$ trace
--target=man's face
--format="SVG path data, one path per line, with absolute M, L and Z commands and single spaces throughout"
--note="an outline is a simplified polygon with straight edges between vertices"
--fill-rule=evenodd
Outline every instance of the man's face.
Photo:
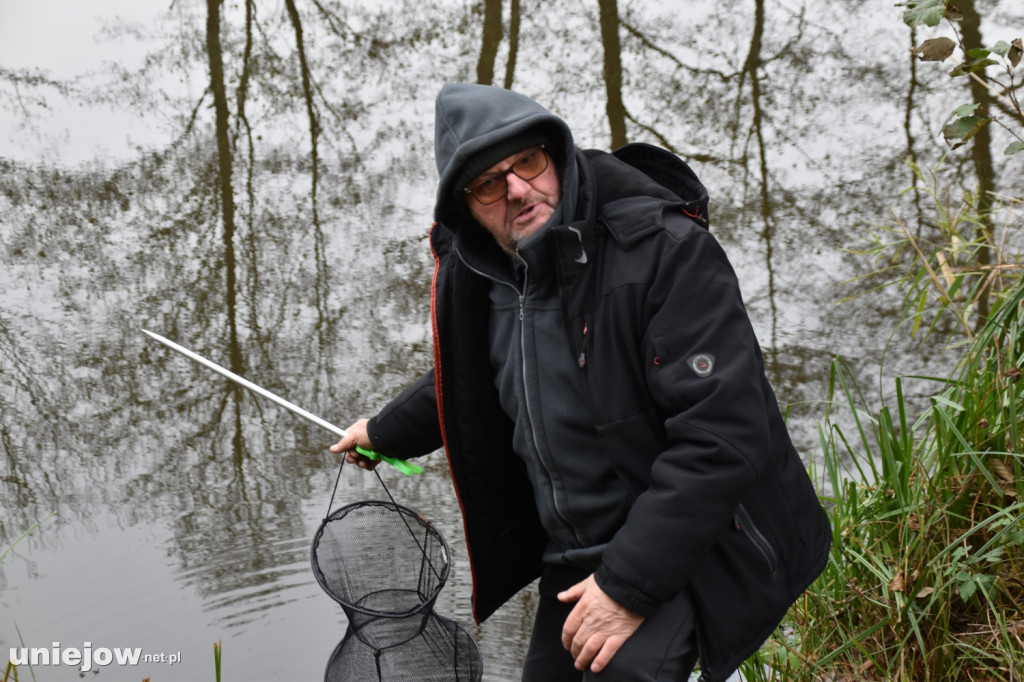
M 508 187 L 503 196 L 495 202 L 484 205 L 473 195 L 467 193 L 466 198 L 473 217 L 493 235 L 505 250 L 514 253 L 519 242 L 533 234 L 547 222 L 561 198 L 560 185 L 555 164 L 548 158 L 545 170 L 530 180 L 524 180 L 511 170 L 527 153 L 546 154 L 542 149 L 512 154 L 482 173 L 468 187 L 474 187 L 488 179 L 500 181 L 502 172 Z

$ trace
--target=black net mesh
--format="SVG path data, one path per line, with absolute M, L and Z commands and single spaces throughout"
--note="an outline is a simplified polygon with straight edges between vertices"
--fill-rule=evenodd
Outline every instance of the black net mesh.
M 414 682 L 479 682 L 482 678 L 482 664 L 479 650 L 472 636 L 454 621 L 429 612 L 424 620 L 424 626 L 414 638 L 400 645 L 379 650 L 367 644 L 351 630 L 333 652 L 327 666 L 324 679 L 329 682 L 405 681 Z
M 435 614 L 432 607 L 452 568 L 449 549 L 442 535 L 421 515 L 396 503 L 385 485 L 390 501 L 362 501 L 328 513 L 314 537 L 311 553 L 312 570 L 319 584 L 344 610 L 350 623 L 344 638 L 331 655 L 325 674 L 325 681 L 378 682 L 479 682 L 482 678 L 482 659 L 474 638 L 454 621 Z
M 349 619 L 352 632 L 369 646 L 377 648 L 393 647 L 417 636 L 426 624 L 437 596 L 447 579 L 450 568 L 449 550 L 443 536 L 427 521 L 413 511 L 394 503 L 381 501 L 364 501 L 344 507 L 330 514 L 323 522 L 314 539 L 311 558 L 316 578 L 323 589 L 341 605 Z

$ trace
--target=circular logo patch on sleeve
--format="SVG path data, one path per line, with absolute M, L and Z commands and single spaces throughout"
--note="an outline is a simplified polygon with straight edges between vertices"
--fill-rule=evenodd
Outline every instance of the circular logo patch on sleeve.
M 712 372 L 714 364 L 714 357 L 709 354 L 703 353 L 691 357 L 688 361 L 688 364 L 699 377 L 708 377 Z

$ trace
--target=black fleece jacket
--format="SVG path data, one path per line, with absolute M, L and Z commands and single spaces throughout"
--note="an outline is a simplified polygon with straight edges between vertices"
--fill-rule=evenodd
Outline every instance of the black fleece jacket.
M 558 266 L 567 335 L 587 388 L 587 398 L 608 458 L 633 497 L 628 518 L 606 549 L 595 578 L 608 595 L 638 613 L 647 614 L 685 589 L 695 603 L 703 680 L 722 680 L 769 636 L 791 604 L 824 567 L 830 546 L 831 526 L 788 435 L 775 398 L 765 376 L 761 354 L 732 269 L 719 243 L 693 218 L 693 206 L 613 155 L 592 152 L 576 156 L 580 185 L 574 222 L 550 230 L 546 238 Z M 492 240 L 483 230 L 452 230 L 438 223 L 430 236 L 436 261 L 431 308 L 434 337 L 434 367 L 370 421 L 369 438 L 382 453 L 403 457 L 423 455 L 444 445 L 463 516 L 474 581 L 474 614 L 480 622 L 539 574 L 545 539 L 522 461 L 511 450 L 512 424 L 500 407 L 487 357 L 487 289 L 457 256 L 467 240 Z M 682 162 L 650 147 L 633 147 L 626 156 L 647 156 L 668 167 Z M 588 257 L 579 263 L 581 240 Z

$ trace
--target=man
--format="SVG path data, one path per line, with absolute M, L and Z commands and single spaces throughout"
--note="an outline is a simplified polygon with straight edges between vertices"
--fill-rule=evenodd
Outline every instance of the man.
M 720 246 L 702 223 L 707 193 L 681 160 L 651 146 L 630 146 L 617 155 L 577 151 L 566 123 L 530 99 L 490 86 L 445 85 L 436 101 L 435 154 L 440 177 L 430 242 L 436 259 L 431 308 L 434 336 L 434 367 L 371 419 L 355 422 L 332 450 L 369 469 L 374 464 L 354 451 L 356 445 L 406 459 L 444 447 L 463 515 L 474 585 L 473 607 L 479 623 L 538 575 L 541 598 L 523 672 L 523 680 L 687 680 L 699 654 L 703 680 L 723 680 L 771 634 L 792 602 L 826 565 L 830 525 L 785 430 L 733 272 Z

